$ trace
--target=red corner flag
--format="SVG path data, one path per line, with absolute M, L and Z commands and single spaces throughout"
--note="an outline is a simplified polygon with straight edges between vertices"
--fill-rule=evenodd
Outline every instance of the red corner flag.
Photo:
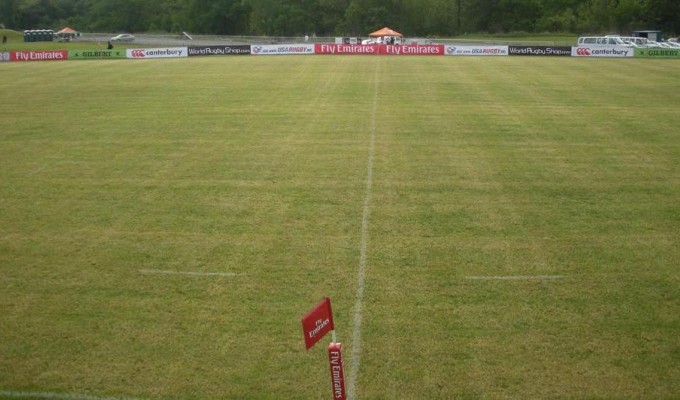
M 302 318 L 302 323 L 303 331 L 306 347 L 307 350 L 320 340 L 329 332 L 334 330 L 334 326 L 330 298 L 327 297 L 313 309 L 304 316 Z

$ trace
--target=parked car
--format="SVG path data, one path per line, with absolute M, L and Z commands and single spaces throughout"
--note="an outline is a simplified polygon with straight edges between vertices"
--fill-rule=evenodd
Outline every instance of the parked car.
M 120 34 L 110 38 L 111 43 L 112 42 L 132 42 L 136 39 L 133 35 L 129 34 Z
M 635 44 L 629 43 L 624 42 L 619 36 L 615 36 L 607 35 L 609 36 L 597 37 L 580 37 L 578 40 L 578 46 L 614 46 L 631 47 L 635 47 Z

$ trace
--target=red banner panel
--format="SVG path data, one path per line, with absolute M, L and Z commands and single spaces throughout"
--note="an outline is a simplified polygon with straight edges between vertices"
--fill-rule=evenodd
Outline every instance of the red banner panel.
M 302 323 L 303 331 L 306 347 L 307 350 L 324 337 L 330 331 L 334 330 L 334 326 L 330 298 L 327 297 L 313 309 L 304 316 L 302 318 Z
M 354 54 L 375 55 L 379 54 L 380 48 L 381 45 L 374 44 L 368 45 L 355 44 L 355 45 L 348 44 L 317 43 L 315 46 L 315 54 L 324 54 L 345 55 Z
M 10 61 L 43 61 L 68 60 L 68 50 L 53 50 L 49 51 L 45 51 L 14 51 L 10 52 Z
M 342 355 L 342 343 L 333 343 L 328 346 L 328 351 L 330 366 L 331 379 L 333 399 L 344 400 L 346 399 L 345 383 Z
M 367 45 L 353 44 L 340 44 L 318 43 L 315 46 L 315 54 L 345 55 L 350 54 L 375 55 L 445 55 L 445 45 L 395 45 L 373 44 Z
M 445 55 L 445 50 L 444 45 L 383 45 L 383 47 L 381 50 L 381 54 L 390 55 Z

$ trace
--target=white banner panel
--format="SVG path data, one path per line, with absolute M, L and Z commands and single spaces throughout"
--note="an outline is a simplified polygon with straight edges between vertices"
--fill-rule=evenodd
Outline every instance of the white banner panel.
M 8 52 L 0 52 L 0 62 L 3 62 L 10 61 L 10 53 Z
M 445 45 L 445 55 L 462 56 L 507 56 L 509 53 L 508 46 L 504 46 L 490 45 L 486 46 L 482 45 L 476 46 L 463 45 L 459 46 L 451 45 Z
M 277 45 L 251 45 L 251 55 L 284 55 L 307 54 L 313 54 L 315 53 L 313 44 L 281 44 Z
M 618 46 L 579 46 L 577 47 L 572 47 L 572 56 L 579 57 L 605 57 L 614 58 L 633 57 L 634 53 L 634 49 L 630 47 Z
M 173 48 L 158 48 L 136 49 L 127 49 L 127 58 L 136 59 L 166 58 L 188 57 L 188 47 L 175 47 Z

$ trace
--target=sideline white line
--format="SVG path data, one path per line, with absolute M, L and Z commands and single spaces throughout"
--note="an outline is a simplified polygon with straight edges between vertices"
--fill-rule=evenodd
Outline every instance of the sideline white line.
M 236 276 L 236 273 L 224 272 L 197 272 L 187 271 L 189 272 L 181 271 L 161 270 L 147 269 L 143 269 L 138 271 L 143 274 L 152 274 L 175 275 L 202 276 Z
M 466 279 L 471 280 L 554 280 L 565 279 L 567 276 L 559 275 L 519 275 L 515 276 L 467 276 Z
M 361 358 L 361 342 L 362 320 L 362 313 L 365 285 L 365 279 L 367 252 L 367 248 L 369 237 L 369 229 L 370 205 L 372 194 L 373 169 L 376 129 L 376 117 L 378 102 L 378 83 L 380 63 L 380 56 L 378 59 L 374 74 L 373 100 L 370 118 L 370 134 L 367 165 L 366 190 L 363 208 L 361 231 L 360 258 L 357 281 L 357 288 L 354 312 L 354 323 L 350 365 L 347 393 L 348 400 L 354 400 L 356 397 L 356 390 Z
M 63 393 L 45 392 L 33 392 L 11 391 L 0 391 L 0 397 L 22 399 L 36 399 L 59 400 L 141 400 L 136 398 L 126 397 L 98 397 L 83 395 Z

